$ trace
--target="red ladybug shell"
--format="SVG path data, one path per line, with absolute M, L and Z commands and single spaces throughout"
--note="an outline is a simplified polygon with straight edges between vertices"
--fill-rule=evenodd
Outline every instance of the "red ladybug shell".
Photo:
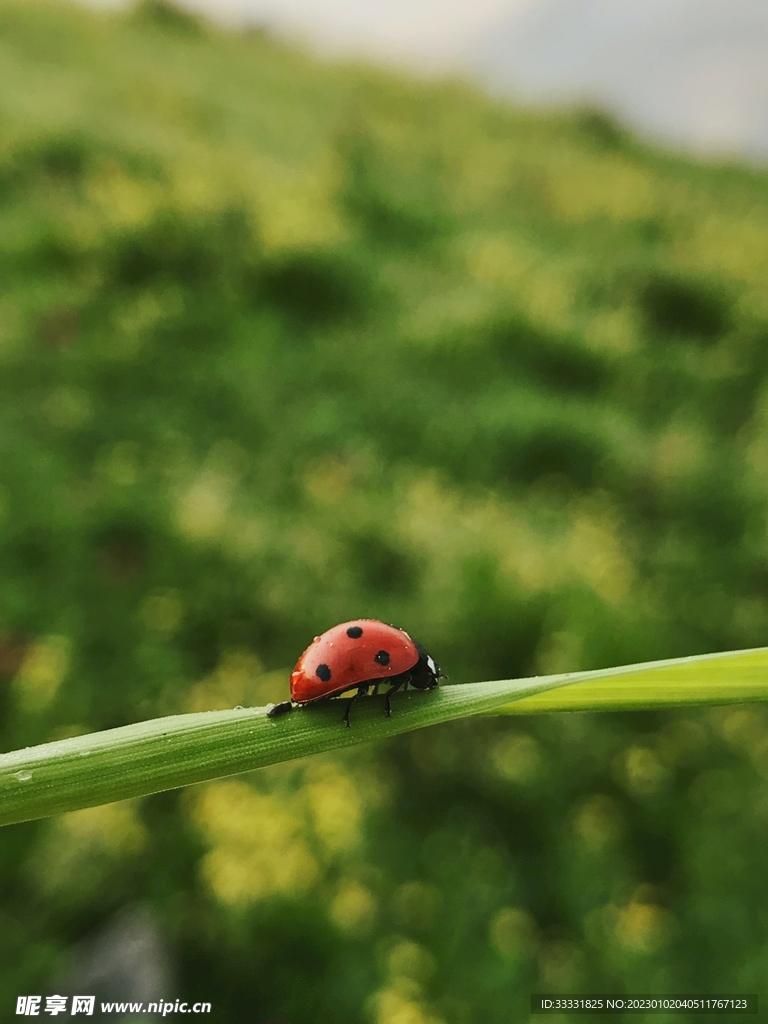
M 291 698 L 297 703 L 306 703 L 343 692 L 367 681 L 383 681 L 412 669 L 419 662 L 420 654 L 413 640 L 401 629 L 373 619 L 359 619 L 337 625 L 316 638 L 300 657 L 290 679 Z

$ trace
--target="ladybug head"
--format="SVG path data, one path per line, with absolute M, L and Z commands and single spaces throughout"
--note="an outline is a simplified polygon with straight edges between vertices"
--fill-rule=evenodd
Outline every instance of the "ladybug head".
M 412 671 L 410 685 L 418 689 L 432 689 L 438 685 L 441 675 L 439 666 L 420 643 L 413 641 L 416 648 L 419 654 L 419 661 Z

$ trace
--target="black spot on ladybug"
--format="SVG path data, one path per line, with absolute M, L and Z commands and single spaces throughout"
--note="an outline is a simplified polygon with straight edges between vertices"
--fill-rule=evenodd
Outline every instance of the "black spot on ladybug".
M 375 656 L 374 661 L 381 665 L 385 666 L 389 664 L 390 660 L 390 654 L 385 650 L 380 650 Z
M 331 671 L 328 665 L 323 663 L 318 666 L 315 673 L 323 682 L 328 682 L 331 678 Z
M 351 626 L 346 631 L 347 636 L 353 639 L 357 639 L 361 637 L 363 633 L 363 629 L 358 626 Z

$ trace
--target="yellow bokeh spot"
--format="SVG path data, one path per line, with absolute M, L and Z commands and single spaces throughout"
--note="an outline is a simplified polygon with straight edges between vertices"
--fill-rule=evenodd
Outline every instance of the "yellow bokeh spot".
M 329 911 L 329 915 L 333 923 L 343 931 L 354 934 L 358 934 L 367 931 L 372 924 L 375 917 L 377 908 L 375 898 L 369 889 L 353 879 L 346 879 L 340 883 L 331 903 Z
M 600 508 L 598 503 L 587 500 L 575 508 L 568 546 L 569 561 L 597 594 L 609 604 L 616 605 L 626 596 L 634 581 L 634 569 L 622 547 L 615 518 L 609 510 Z
M 558 331 L 569 329 L 576 296 L 576 286 L 565 266 L 553 266 L 547 262 L 526 278 L 521 298 L 524 302 L 524 310 L 535 324 Z
M 659 438 L 656 444 L 654 454 L 654 469 L 657 476 L 662 482 L 672 482 L 690 480 L 702 466 L 706 450 L 700 431 L 692 425 L 676 424 L 667 429 Z
M 267 250 L 326 245 L 339 241 L 346 237 L 347 231 L 334 199 L 339 187 L 342 170 L 336 155 L 330 148 L 319 152 L 314 162 L 298 170 L 281 167 L 262 168 L 264 200 L 259 203 L 258 216 L 261 238 Z
M 110 854 L 139 852 L 145 845 L 148 837 L 146 828 L 138 817 L 136 803 L 132 801 L 122 801 L 96 807 L 88 808 L 64 814 L 57 824 L 59 834 L 66 837 L 70 844 L 75 846 L 101 850 Z
M 623 355 L 632 354 L 639 346 L 639 328 L 636 315 L 628 307 L 615 310 L 603 310 L 595 314 L 585 327 L 585 337 L 590 346 L 597 350 Z
M 501 908 L 492 920 L 489 929 L 489 939 L 491 944 L 505 959 L 516 960 L 532 954 L 537 944 L 535 923 L 529 913 L 522 908 L 512 907 Z
M 671 936 L 673 921 L 671 914 L 657 905 L 633 901 L 618 912 L 615 927 L 615 936 L 621 946 L 634 953 L 649 954 L 656 952 L 667 944 Z
M 624 761 L 628 785 L 633 792 L 639 795 L 651 795 L 657 792 L 668 779 L 668 770 L 653 750 L 647 747 L 633 746 L 626 752 Z
M 287 691 L 289 670 L 285 669 L 264 673 L 261 661 L 255 653 L 247 649 L 232 648 L 223 651 L 219 665 L 212 674 L 190 688 L 185 703 L 186 710 L 193 712 L 219 710 L 241 706 L 246 707 L 259 706 L 282 699 Z
M 516 239 L 514 246 L 507 235 L 472 236 L 465 242 L 464 261 L 470 275 L 480 283 L 486 285 L 508 287 L 518 283 L 520 278 L 530 267 L 538 255 L 524 248 L 520 240 Z
M 571 154 L 567 172 L 549 176 L 551 200 L 557 216 L 562 220 L 573 223 L 584 223 L 590 220 L 604 218 L 620 223 L 649 217 L 655 210 L 657 185 L 655 177 L 645 168 L 636 167 L 620 156 L 612 156 L 598 160 L 579 158 Z
M 95 173 L 91 173 L 87 181 L 88 198 L 100 208 L 102 215 L 114 224 L 129 225 L 137 225 L 148 220 L 151 216 L 160 199 L 159 186 L 147 180 L 139 181 L 125 173 L 116 161 L 104 161 Z
M 388 972 L 392 977 L 409 979 L 419 985 L 426 983 L 436 970 L 436 964 L 433 956 L 424 946 L 409 940 L 398 940 L 391 948 L 386 958 L 386 964 Z
M 44 831 L 40 843 L 31 855 L 30 868 L 41 890 L 47 893 L 61 891 L 72 893 L 82 888 L 84 879 L 92 880 L 95 872 L 105 869 L 122 857 L 136 855 L 145 848 L 148 838 L 148 832 L 138 815 L 138 804 L 134 801 L 122 801 L 67 813 L 52 820 Z
M 429 572 L 434 595 L 455 590 L 454 582 L 461 563 L 474 554 L 492 556 L 502 576 L 532 593 L 577 581 L 587 583 L 605 602 L 616 605 L 626 597 L 635 582 L 635 569 L 626 549 L 623 522 L 606 494 L 597 494 L 570 502 L 548 530 L 540 528 L 542 496 L 531 495 L 526 502 L 506 500 L 492 493 L 480 493 L 470 497 L 458 495 L 441 481 L 437 474 L 421 474 L 417 480 L 404 474 L 397 483 L 398 531 L 430 561 Z M 577 665 L 557 656 L 556 650 L 543 671 L 573 670 Z M 567 652 L 568 656 L 581 653 L 576 650 Z M 450 605 L 445 614 L 455 612 Z
M 318 867 L 303 838 L 304 818 L 295 800 L 260 793 L 240 781 L 208 785 L 193 805 L 193 818 L 212 846 L 201 865 L 203 877 L 217 898 L 230 905 L 252 902 L 269 896 L 301 894 L 313 886 L 318 876 Z
M 734 746 L 741 746 L 748 750 L 765 739 L 767 734 L 765 717 L 761 709 L 743 707 L 735 709 L 726 708 L 718 710 L 719 714 L 713 716 L 719 726 L 719 730 L 725 739 Z
M 766 717 L 762 708 L 743 707 L 734 709 L 730 708 L 713 709 L 709 718 L 721 734 L 730 744 L 747 752 L 757 772 L 764 778 L 768 775 L 768 729 L 766 725 Z
M 420 999 L 418 986 L 408 983 L 407 979 L 398 979 L 395 983 L 374 994 L 370 1001 L 374 1024 L 443 1024 L 442 1018 L 438 1016 Z
M 304 892 L 316 881 L 317 865 L 307 849 L 301 842 L 286 842 L 280 844 L 279 850 L 263 842 L 246 847 L 230 845 L 218 846 L 206 855 L 202 863 L 203 876 L 218 899 L 230 905 L 254 901 L 274 895 L 287 895 Z
M 764 211 L 759 208 L 753 212 L 725 214 L 717 210 L 708 202 L 688 211 L 691 230 L 677 236 L 674 256 L 692 271 L 708 275 L 713 274 L 735 278 L 753 285 L 753 289 L 745 296 L 745 310 L 763 317 L 767 311 L 764 286 L 765 272 L 768 267 L 768 235 L 766 231 Z
M 300 895 L 313 887 L 320 878 L 322 870 L 345 857 L 358 845 L 362 829 L 363 801 L 351 775 L 333 761 L 309 762 L 298 775 L 295 769 L 270 774 L 275 791 L 267 794 L 239 781 L 210 784 L 190 799 L 190 814 L 211 848 L 200 866 L 208 886 L 221 901 L 233 905 L 252 902 L 272 896 Z M 328 907 L 331 918 L 341 928 L 352 932 L 366 929 L 377 912 L 375 897 L 362 883 L 348 877 L 339 884 Z
M 362 838 L 363 799 L 352 778 L 336 762 L 315 762 L 307 771 L 303 791 L 317 835 L 326 848 L 331 852 L 349 851 L 358 846 Z
M 491 749 L 491 758 L 495 769 L 503 779 L 523 785 L 533 782 L 540 773 L 542 761 L 539 745 L 533 737 L 523 734 L 512 734 L 499 737 L 494 743 Z
M 613 800 L 607 796 L 597 795 L 585 801 L 577 810 L 574 821 L 576 832 L 585 845 L 593 849 L 599 849 L 616 840 L 620 833 L 622 824 L 619 809 Z
M 26 654 L 15 679 L 14 684 L 22 708 L 27 711 L 34 712 L 42 710 L 51 703 L 66 675 L 69 667 L 71 651 L 71 644 L 68 638 L 58 635 L 52 635 L 32 645 Z
M 177 505 L 177 521 L 182 532 L 195 539 L 209 539 L 220 533 L 226 522 L 231 500 L 232 481 L 228 476 L 214 469 L 208 468 L 202 471 L 182 494 Z

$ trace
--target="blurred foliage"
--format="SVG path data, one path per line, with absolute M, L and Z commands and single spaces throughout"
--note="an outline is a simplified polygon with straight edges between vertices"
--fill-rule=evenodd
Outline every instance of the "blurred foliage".
M 0 725 L 3 750 L 168 713 L 264 702 L 285 696 L 288 670 L 311 637 L 339 620 L 368 615 L 403 624 L 427 645 L 455 682 L 574 669 L 765 644 L 768 625 L 768 193 L 764 171 L 691 161 L 643 146 L 599 112 L 535 115 L 492 102 L 461 84 L 409 81 L 365 68 L 317 62 L 258 31 L 227 34 L 158 1 L 109 17 L 38 0 L 2 1 L 0 11 Z M 768 982 L 765 845 L 768 834 L 768 722 L 760 707 L 700 712 L 561 716 L 452 724 L 334 757 L 5 830 L 0 838 L 0 1005 L 45 988 L 62 952 L 126 904 L 141 899 L 156 907 L 178 960 L 182 997 L 213 1001 L 216 1020 L 396 1024 L 491 1024 L 528 1019 L 530 991 L 761 991 Z

